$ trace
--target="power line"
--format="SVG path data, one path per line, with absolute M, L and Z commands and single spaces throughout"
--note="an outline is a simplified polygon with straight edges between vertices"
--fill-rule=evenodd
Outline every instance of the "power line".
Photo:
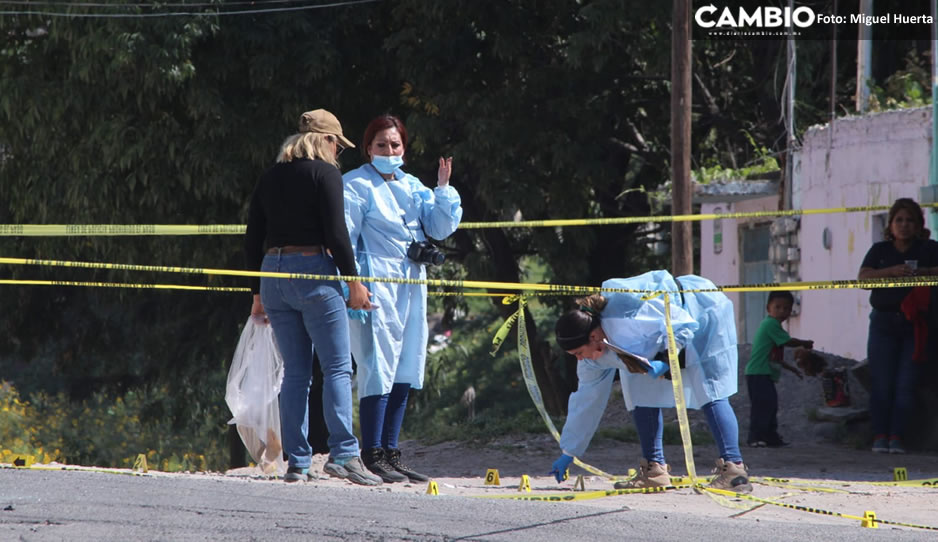
M 303 3 L 302 0 L 269 0 L 241 1 L 211 2 L 201 3 L 197 2 L 169 3 L 137 3 L 129 2 L 125 3 L 105 2 L 80 2 L 29 0 L 0 0 L 0 5 L 25 5 L 34 6 L 38 5 L 84 7 L 106 7 L 111 8 L 144 7 L 158 8 L 163 7 L 220 7 L 240 5 L 253 5 L 251 6 L 270 4 L 299 3 Z
M 204 16 L 208 15 L 217 16 L 259 14 L 282 12 L 290 12 L 335 7 L 342 7 L 360 4 L 379 2 L 384 0 L 349 0 L 349 1 L 326 4 L 247 10 L 188 12 L 172 12 L 141 14 L 95 13 L 66 13 L 43 11 L 0 11 L 0 16 L 7 15 L 38 15 L 54 17 L 79 18 L 146 18 L 180 16 Z M 194 4 L 186 4 L 190 7 Z M 210 4 L 202 4 L 207 6 Z M 211 6 L 220 7 L 215 5 Z

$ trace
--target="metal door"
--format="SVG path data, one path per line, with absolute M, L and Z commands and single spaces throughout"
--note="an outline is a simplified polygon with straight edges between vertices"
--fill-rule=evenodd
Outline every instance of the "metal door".
M 742 255 L 741 278 L 741 283 L 746 285 L 770 283 L 774 281 L 773 269 L 769 259 L 770 235 L 769 223 L 753 227 L 745 226 L 741 228 L 740 237 L 742 241 L 741 251 Z M 739 341 L 751 344 L 759 325 L 766 315 L 766 307 L 768 292 L 760 291 L 758 292 L 743 292 L 740 310 L 744 312 L 742 319 L 744 329 L 740 333 Z

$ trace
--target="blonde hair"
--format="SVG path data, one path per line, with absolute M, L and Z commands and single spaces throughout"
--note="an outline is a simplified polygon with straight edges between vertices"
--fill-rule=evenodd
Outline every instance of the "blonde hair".
M 289 136 L 283 143 L 278 154 L 276 161 L 278 163 L 290 162 L 295 159 L 301 158 L 312 159 L 319 159 L 338 167 L 339 163 L 330 145 L 336 140 L 335 136 L 316 132 L 304 132 Z

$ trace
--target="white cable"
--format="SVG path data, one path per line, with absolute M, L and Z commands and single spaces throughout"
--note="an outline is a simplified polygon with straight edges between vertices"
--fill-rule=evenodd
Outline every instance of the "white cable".
M 384 1 L 382 0 L 349 0 L 349 1 L 326 4 L 264 9 L 246 10 L 218 11 L 190 12 L 173 12 L 142 14 L 117 14 L 95 13 L 65 13 L 41 11 L 0 11 L 0 16 L 7 15 L 39 15 L 53 17 L 80 18 L 145 18 L 179 16 L 217 16 L 259 14 L 281 12 L 287 12 L 334 7 L 339 7 Z

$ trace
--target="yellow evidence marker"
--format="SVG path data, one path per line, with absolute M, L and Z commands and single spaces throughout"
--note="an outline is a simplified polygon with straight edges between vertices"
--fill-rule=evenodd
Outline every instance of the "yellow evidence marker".
M 35 461 L 35 457 L 31 455 L 18 454 L 14 454 L 10 456 L 12 458 L 10 462 L 14 467 L 21 468 L 27 468 L 31 466 Z
M 146 455 L 141 453 L 137 457 L 134 463 L 132 470 L 135 472 L 139 471 L 144 473 L 148 473 L 148 467 L 147 462 Z
M 428 485 L 427 489 L 426 494 L 431 495 L 439 495 L 439 491 L 437 482 L 433 480 L 431 480 Z
M 903 467 L 894 468 L 894 481 L 904 481 L 908 480 L 907 468 Z
M 878 523 L 874 520 L 876 519 L 874 511 L 865 511 L 863 518 L 861 522 L 861 527 L 868 528 L 878 528 Z
M 530 477 L 526 474 L 522 474 L 521 481 L 518 488 L 518 491 L 524 491 L 531 492 Z
M 497 469 L 487 469 L 485 479 L 484 485 L 492 485 L 499 486 L 500 482 L 499 473 Z

